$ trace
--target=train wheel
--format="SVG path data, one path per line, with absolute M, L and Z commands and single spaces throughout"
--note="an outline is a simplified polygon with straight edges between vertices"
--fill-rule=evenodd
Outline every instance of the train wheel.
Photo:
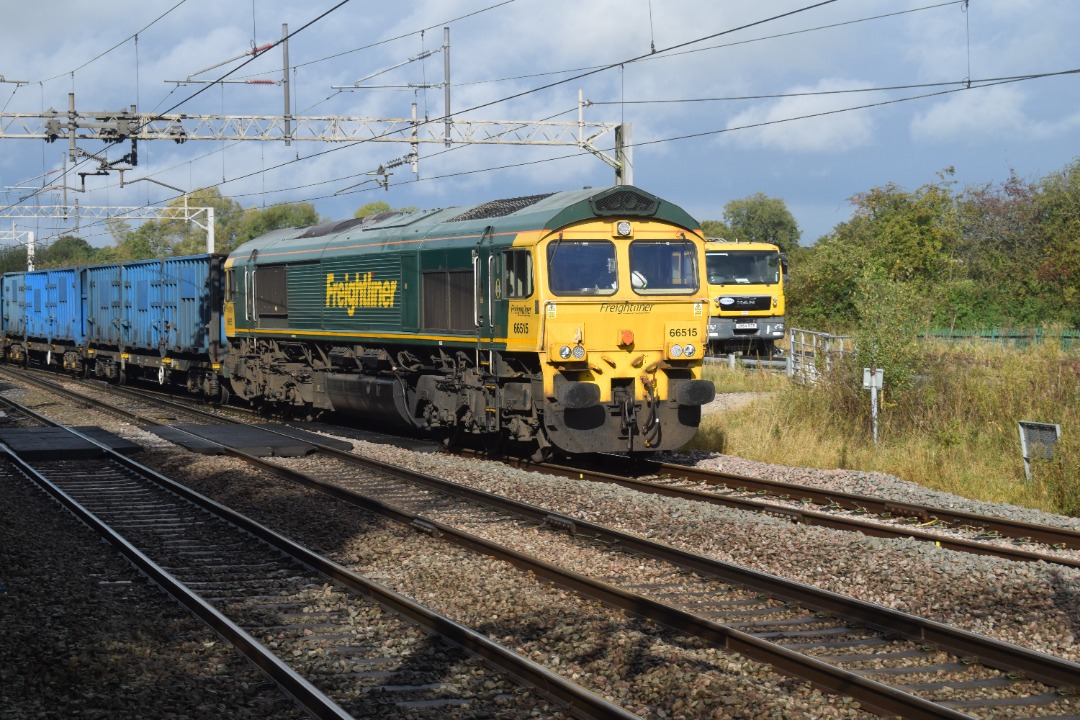
M 442 441 L 444 447 L 448 450 L 452 451 L 461 447 L 464 434 L 461 428 L 460 424 L 456 424 L 450 428 Z
M 505 454 L 507 438 L 504 433 L 486 433 L 481 436 L 483 448 L 486 455 L 493 456 L 501 456 Z
M 538 447 L 532 454 L 530 458 L 532 462 L 541 463 L 546 462 L 551 459 L 554 454 L 553 448 L 549 445 L 544 447 Z
M 454 424 L 447 428 L 447 433 L 443 440 L 444 447 L 451 451 L 463 446 L 464 441 L 466 434 L 464 426 L 465 409 L 459 409 L 456 415 Z

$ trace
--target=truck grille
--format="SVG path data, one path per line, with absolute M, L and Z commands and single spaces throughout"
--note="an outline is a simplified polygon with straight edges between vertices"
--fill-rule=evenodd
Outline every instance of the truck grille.
M 771 309 L 772 305 L 772 300 L 771 296 L 720 296 L 720 302 L 719 309 L 722 311 L 758 311 Z M 733 302 L 723 302 L 728 298 Z

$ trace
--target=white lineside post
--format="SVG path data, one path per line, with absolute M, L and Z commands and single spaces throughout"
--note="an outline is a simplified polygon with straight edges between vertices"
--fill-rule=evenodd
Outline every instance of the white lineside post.
M 205 207 L 207 218 L 207 237 L 206 248 L 207 254 L 213 254 L 215 250 L 214 208 L 210 206 Z M 184 203 L 184 220 L 196 224 L 199 224 L 195 221 L 189 206 L 189 194 L 185 192 L 183 197 Z
M 632 123 L 622 123 L 615 128 L 616 156 L 616 185 L 633 185 L 634 181 L 633 172 L 633 156 Z
M 878 389 L 883 387 L 883 369 L 872 367 L 870 368 L 864 368 L 863 383 L 864 389 L 869 389 L 871 393 L 871 413 L 873 440 L 875 446 L 878 442 Z
M 33 231 L 28 231 L 27 262 L 27 271 L 34 271 L 35 247 L 35 236 Z
M 213 207 L 207 207 L 207 253 L 212 255 L 215 251 L 215 220 L 214 216 L 215 212 Z
M 450 29 L 447 25 L 444 29 L 443 53 L 444 59 L 444 107 L 445 112 L 444 129 L 444 147 L 451 147 L 451 127 L 452 123 L 451 112 L 450 43 Z
M 284 108 L 283 118 L 284 122 L 284 138 L 286 147 L 291 145 L 292 133 L 292 121 L 289 76 L 289 57 L 288 44 L 289 36 L 287 23 L 282 23 L 283 76 Z

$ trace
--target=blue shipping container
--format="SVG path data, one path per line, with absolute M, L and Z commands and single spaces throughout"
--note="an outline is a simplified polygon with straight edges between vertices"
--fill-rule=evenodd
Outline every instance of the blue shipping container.
M 26 337 L 50 343 L 54 342 L 81 345 L 85 342 L 85 328 L 81 284 L 82 272 L 77 267 L 26 272 L 25 276 L 26 282 Z
M 88 267 L 85 272 L 87 343 L 99 347 L 119 348 L 122 341 L 122 302 L 121 298 L 122 278 L 122 270 L 119 264 Z
M 200 255 L 160 260 L 124 263 L 122 267 L 122 337 L 125 348 L 134 352 L 158 352 L 162 357 L 183 354 L 209 355 L 214 342 L 221 337 L 219 329 L 211 334 L 212 324 L 221 322 L 220 303 L 219 272 L 222 256 L 212 255 Z
M 6 338 L 23 339 L 26 328 L 26 288 L 24 272 L 4 273 L 0 287 L 0 330 Z

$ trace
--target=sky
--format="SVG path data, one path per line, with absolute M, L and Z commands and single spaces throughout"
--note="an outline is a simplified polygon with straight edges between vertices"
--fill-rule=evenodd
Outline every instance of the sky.
M 810 246 L 852 215 L 851 197 L 891 183 L 909 191 L 947 178 L 960 189 L 1004 182 L 1012 173 L 1031 181 L 1063 169 L 1080 155 L 1080 74 L 1066 74 L 1080 67 L 1080 3 L 1063 0 L 724 0 L 404 0 L 395 4 L 362 0 L 111 0 L 107 3 L 55 0 L 50 3 L 6 3 L 0 46 L 0 118 L 7 129 L 15 115 L 67 109 L 70 92 L 80 113 L 135 108 L 142 113 L 273 117 L 284 112 L 283 47 L 250 51 L 281 39 L 287 25 L 290 100 L 296 117 L 410 118 L 412 104 L 441 131 L 444 114 L 444 28 L 450 28 L 450 116 L 460 121 L 578 122 L 629 127 L 633 184 L 681 206 L 699 220 L 721 220 L 726 203 L 759 193 L 783 200 L 802 230 L 802 244 Z M 427 209 L 615 183 L 615 171 L 603 159 L 574 146 L 421 143 L 416 174 L 407 163 L 391 169 L 385 190 L 371 173 L 411 152 L 407 142 L 222 141 L 140 141 L 137 165 L 123 174 L 77 176 L 99 169 L 96 160 L 66 161 L 67 144 L 0 136 L 0 206 L 60 204 L 67 184 L 67 203 L 88 207 L 160 205 L 187 190 L 211 186 L 248 208 L 309 201 L 324 219 L 345 219 L 370 202 Z M 72 223 L 48 219 L 5 219 L 0 211 L 0 229 L 33 230 L 41 242 L 72 231 Z M 78 147 L 115 164 L 131 147 L 84 139 Z M 102 221 L 82 220 L 78 234 L 97 246 L 113 243 Z M 597 138 L 597 148 L 613 157 L 614 131 Z

